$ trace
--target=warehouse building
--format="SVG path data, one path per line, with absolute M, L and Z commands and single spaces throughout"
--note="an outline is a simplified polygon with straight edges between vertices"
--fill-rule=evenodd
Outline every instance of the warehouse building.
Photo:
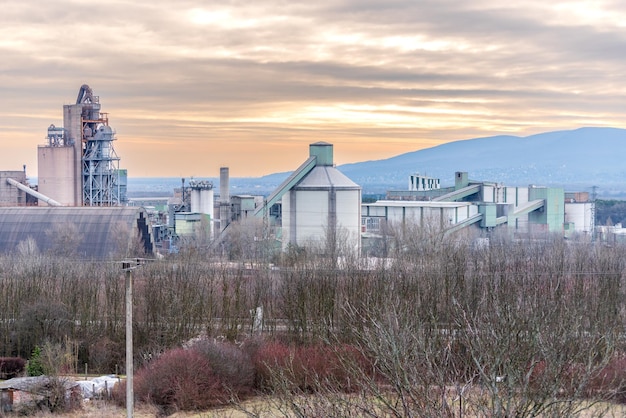
M 147 214 L 143 208 L 123 207 L 97 208 L 87 207 L 0 207 L 0 253 L 18 253 L 22 251 L 74 256 L 86 259 L 117 259 L 129 256 L 148 255 L 153 254 L 153 243 L 150 229 L 147 220 Z

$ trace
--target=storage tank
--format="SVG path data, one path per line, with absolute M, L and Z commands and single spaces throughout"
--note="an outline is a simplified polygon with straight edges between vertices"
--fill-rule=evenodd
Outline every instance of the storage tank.
M 191 213 L 199 213 L 207 215 L 212 215 L 213 211 L 213 184 L 208 181 L 200 181 L 191 179 L 189 183 L 190 193 L 190 209 Z
M 344 245 L 348 248 L 358 251 L 360 246 L 361 200 L 361 187 L 355 183 L 333 166 L 333 148 L 332 144 L 321 142 L 310 144 L 310 157 L 315 157 L 315 166 L 282 196 L 282 211 L 283 243 L 284 247 L 291 243 L 301 246 L 323 246 L 329 239 L 334 237 L 339 245 Z

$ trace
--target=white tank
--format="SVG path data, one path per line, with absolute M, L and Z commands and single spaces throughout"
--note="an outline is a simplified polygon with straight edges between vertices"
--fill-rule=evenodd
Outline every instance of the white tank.
M 189 184 L 190 194 L 190 211 L 193 213 L 199 213 L 212 216 L 213 214 L 213 199 L 214 201 L 213 187 L 212 183 L 205 181 L 190 180 Z
M 318 155 L 318 161 L 315 167 L 295 186 L 282 196 L 282 212 L 283 242 L 284 246 L 290 243 L 302 246 L 323 246 L 331 234 L 335 235 L 338 244 L 343 247 L 358 251 L 360 246 L 361 202 L 361 187 L 356 184 L 332 165 L 332 145 L 324 143 L 311 144 L 311 155 Z

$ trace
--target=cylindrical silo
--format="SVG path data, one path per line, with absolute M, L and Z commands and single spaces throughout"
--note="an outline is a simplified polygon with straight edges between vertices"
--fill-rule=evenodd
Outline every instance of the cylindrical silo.
M 201 190 L 198 188 L 190 187 L 190 212 L 195 213 L 201 213 Z
M 214 203 L 214 194 L 212 188 L 204 188 L 199 191 L 200 195 L 200 207 L 198 212 L 204 214 L 212 216 Z
M 318 245 L 325 245 L 330 239 L 334 240 L 343 247 L 358 250 L 360 246 L 361 202 L 361 187 L 355 183 L 334 167 L 332 159 L 333 152 L 331 144 L 322 142 L 310 145 L 310 156 L 316 156 L 316 166 L 295 186 L 282 196 L 282 213 L 284 244 L 290 243 L 303 246 Z

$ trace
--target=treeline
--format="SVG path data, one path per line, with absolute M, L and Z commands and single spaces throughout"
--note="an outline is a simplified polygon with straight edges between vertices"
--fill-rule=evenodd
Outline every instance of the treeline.
M 596 210 L 596 225 L 615 225 L 619 223 L 626 225 L 626 200 L 596 200 L 595 204 Z
M 494 235 L 488 243 L 459 239 L 429 239 L 408 233 L 391 247 L 391 258 L 367 262 L 354 258 L 337 259 L 301 249 L 274 260 L 276 264 L 232 262 L 211 258 L 197 251 L 181 253 L 174 258 L 150 262 L 134 270 L 134 327 L 135 363 L 139 366 L 199 335 L 237 342 L 258 334 L 293 345 L 348 344 L 378 367 L 374 374 L 393 390 L 396 401 L 406 396 L 404 408 L 420 409 L 437 415 L 449 408 L 447 396 L 432 392 L 433 388 L 465 387 L 479 381 L 488 400 L 480 413 L 511 415 L 565 395 L 569 400 L 590 395 L 590 384 L 608 365 L 626 351 L 624 334 L 626 328 L 625 247 L 568 241 L 552 236 L 522 241 Z M 88 262 L 30 254 L 0 257 L 0 356 L 28 358 L 36 346 L 62 346 L 64 371 L 82 371 L 85 363 L 90 371 L 104 373 L 123 372 L 125 327 L 124 306 L 124 273 L 118 263 Z M 375 394 L 379 380 L 364 380 L 363 389 Z M 514 403 L 503 401 L 506 392 L 516 394 Z

